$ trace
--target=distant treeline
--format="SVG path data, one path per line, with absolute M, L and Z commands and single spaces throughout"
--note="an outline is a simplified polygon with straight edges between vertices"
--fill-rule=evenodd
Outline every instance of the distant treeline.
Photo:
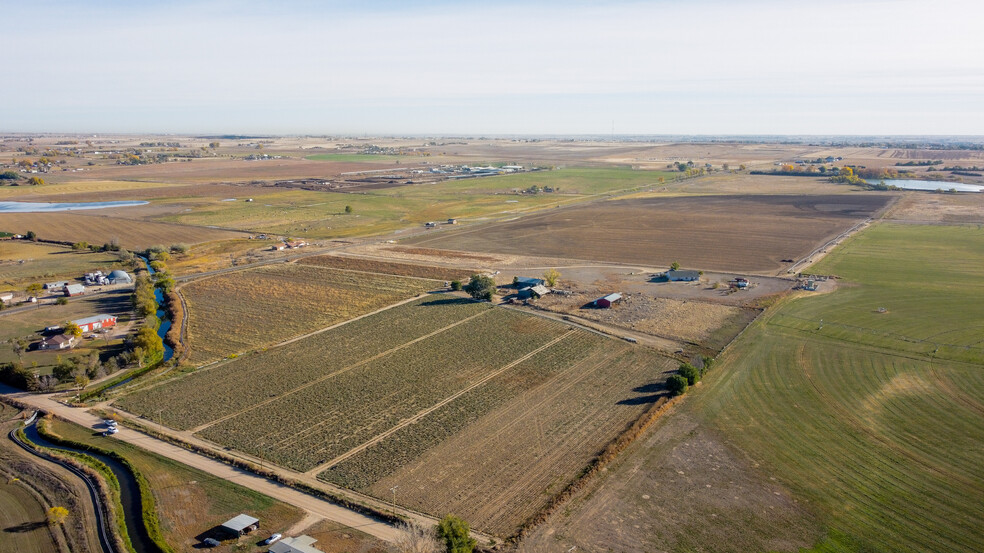
M 923 161 L 913 161 L 915 160 L 902 163 L 900 162 L 895 164 L 895 166 L 926 166 L 943 165 L 943 160 Z

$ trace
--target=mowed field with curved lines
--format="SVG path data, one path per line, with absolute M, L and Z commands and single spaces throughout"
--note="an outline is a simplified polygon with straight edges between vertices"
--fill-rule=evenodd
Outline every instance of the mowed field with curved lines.
M 583 506 L 553 517 L 541 530 L 588 549 L 616 544 L 629 550 L 697 549 L 731 552 L 776 549 L 776 531 L 764 521 L 773 507 L 761 507 L 725 536 L 714 525 L 694 523 L 712 516 L 733 518 L 731 509 L 741 511 L 755 490 L 724 494 L 711 490 L 689 496 L 686 504 L 672 498 L 654 505 L 624 496 L 627 488 L 645 493 L 654 483 L 677 477 L 662 468 L 676 465 L 691 483 L 713 482 L 717 465 L 694 453 L 708 451 L 694 435 L 717 436 L 722 450 L 748 463 L 777 500 L 790 496 L 802 514 L 796 516 L 813 551 L 921 551 L 974 552 L 984 550 L 984 409 L 984 232 L 976 226 L 937 226 L 878 224 L 852 238 L 815 268 L 816 272 L 840 274 L 841 284 L 833 293 L 786 299 L 751 326 L 737 343 L 720 357 L 718 367 L 683 407 L 676 420 L 692 420 L 691 430 L 658 427 L 653 438 L 668 446 L 632 451 L 610 478 L 612 483 L 585 491 Z M 605 521 L 645 520 L 663 531 L 625 535 L 594 521 L 595 514 Z M 688 513 L 671 524 L 665 513 Z

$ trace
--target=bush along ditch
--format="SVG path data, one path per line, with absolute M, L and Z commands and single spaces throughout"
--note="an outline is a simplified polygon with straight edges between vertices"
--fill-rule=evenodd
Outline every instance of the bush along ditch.
M 133 475 L 138 487 L 141 502 L 142 522 L 151 540 L 161 553 L 175 553 L 174 549 L 167 543 L 162 534 L 154 497 L 149 481 L 132 464 L 127 458 L 114 451 L 107 450 L 88 444 L 64 438 L 52 432 L 47 425 L 47 420 L 43 419 L 38 422 L 38 433 L 45 439 L 55 444 L 69 448 L 103 455 L 113 459 L 121 464 Z M 119 494 L 119 482 L 108 466 L 96 459 L 87 457 L 102 466 L 115 483 L 116 493 Z M 118 496 L 119 505 L 118 509 L 122 523 L 122 504 Z M 125 524 L 123 524 L 123 533 L 126 533 Z

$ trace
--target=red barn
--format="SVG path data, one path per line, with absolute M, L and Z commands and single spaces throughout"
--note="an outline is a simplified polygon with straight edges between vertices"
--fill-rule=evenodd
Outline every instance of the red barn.
M 73 321 L 83 332 L 92 332 L 92 331 L 104 328 L 109 328 L 115 326 L 117 322 L 117 318 L 118 317 L 106 314 L 102 314 L 93 316 Z
M 612 304 L 613 304 L 621 300 L 622 298 L 621 294 L 617 293 L 614 293 L 598 299 L 594 301 L 594 306 L 598 308 L 610 308 Z

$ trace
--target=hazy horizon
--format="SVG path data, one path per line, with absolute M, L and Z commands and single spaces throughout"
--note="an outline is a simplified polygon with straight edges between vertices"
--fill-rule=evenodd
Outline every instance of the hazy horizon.
M 979 136 L 984 126 L 984 38 L 976 28 L 984 6 L 965 0 L 936 2 L 878 1 L 814 3 L 767 0 L 733 3 L 723 1 L 576 3 L 382 2 L 367 8 L 359 3 L 288 1 L 271 5 L 223 0 L 146 5 L 111 1 L 87 4 L 53 1 L 3 7 L 9 20 L 21 23 L 7 30 L 5 65 L 14 84 L 0 92 L 0 132 L 326 135 L 499 135 L 912 136 Z

